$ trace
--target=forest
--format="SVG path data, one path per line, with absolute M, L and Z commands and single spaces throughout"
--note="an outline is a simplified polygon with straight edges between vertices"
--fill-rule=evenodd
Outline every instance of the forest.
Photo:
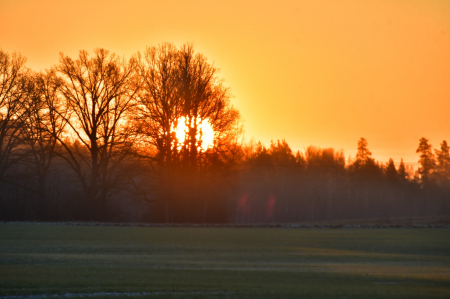
M 230 104 L 232 93 L 219 76 L 219 70 L 189 44 L 177 47 L 169 42 L 137 53 L 128 60 L 104 49 L 96 49 L 92 55 L 82 50 L 77 58 L 71 58 L 60 52 L 59 63 L 45 71 L 35 72 L 26 67 L 26 58 L 17 53 L 0 52 L 0 221 L 81 221 L 171 223 L 287 223 L 330 220 L 450 215 L 450 163 L 449 146 L 445 140 L 435 150 L 425 137 L 418 140 L 417 152 L 420 166 L 416 171 L 401 161 L 397 167 L 392 159 L 382 164 L 373 158 L 365 138 L 354 141 L 358 151 L 355 159 L 345 159 L 343 152 L 330 148 L 309 147 L 303 151 L 293 152 L 285 140 L 273 141 L 267 148 L 259 142 L 245 142 L 244 131 L 239 111 Z

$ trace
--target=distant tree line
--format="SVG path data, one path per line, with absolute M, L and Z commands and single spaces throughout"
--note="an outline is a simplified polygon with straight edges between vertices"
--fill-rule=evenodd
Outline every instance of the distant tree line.
M 58 65 L 41 72 L 33 72 L 25 66 L 26 59 L 18 53 L 10 54 L 0 50 L 0 220 L 148 222 L 233 223 L 293 222 L 359 218 L 400 217 L 450 214 L 450 160 L 448 143 L 443 141 L 439 150 L 433 150 L 427 139 L 420 139 L 418 149 L 420 167 L 416 173 L 402 162 L 397 168 L 391 158 L 385 166 L 374 160 L 363 137 L 358 142 L 358 152 L 355 159 L 346 161 L 342 152 L 310 146 L 303 152 L 294 153 L 284 140 L 271 143 L 268 149 L 259 142 L 243 143 L 243 130 L 239 113 L 230 103 L 231 93 L 218 76 L 218 70 L 188 44 L 179 47 L 166 43 L 136 54 L 129 61 L 103 49 L 95 49 L 93 57 L 83 50 L 75 60 L 61 53 Z M 204 144 L 206 134 L 213 134 L 212 144 Z M 180 127 L 184 133 L 182 137 L 177 134 Z
M 234 199 L 237 203 L 234 222 L 290 222 L 350 219 L 408 217 L 431 215 L 448 215 L 450 211 L 450 165 L 449 148 L 446 141 L 442 142 L 440 150 L 433 150 L 427 139 L 421 138 L 417 151 L 420 155 L 420 167 L 415 173 L 412 167 L 407 167 L 402 160 L 397 168 L 391 158 L 387 164 L 381 164 L 373 159 L 366 140 L 362 137 L 358 142 L 358 151 L 355 159 L 346 163 L 343 152 L 328 148 L 308 147 L 304 153 L 298 152 L 294 155 L 285 140 L 270 143 L 270 147 L 266 148 L 259 143 L 244 146 L 245 162 L 240 173 L 241 177 L 237 195 Z

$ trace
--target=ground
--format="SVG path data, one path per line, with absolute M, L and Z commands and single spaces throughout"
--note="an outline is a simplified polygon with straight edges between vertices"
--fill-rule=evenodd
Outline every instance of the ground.
M 70 225 L 0 223 L 0 298 L 55 298 L 60 297 L 135 298 L 450 298 L 450 228 L 386 228 L 382 229 L 356 228 L 343 229 L 253 228 L 153 227 L 77 226 Z

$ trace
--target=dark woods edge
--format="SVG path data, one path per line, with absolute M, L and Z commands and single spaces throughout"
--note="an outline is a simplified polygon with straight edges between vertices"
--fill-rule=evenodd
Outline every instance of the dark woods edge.
M 243 128 L 238 111 L 230 104 L 231 92 L 217 75 L 219 71 L 201 54 L 195 53 L 192 45 L 186 44 L 179 48 L 168 43 L 151 47 L 127 60 L 102 49 L 95 50 L 92 56 L 83 50 L 75 60 L 61 53 L 59 63 L 45 72 L 33 72 L 25 67 L 25 57 L 0 51 L 0 221 L 83 221 L 153 223 L 213 223 L 275 223 L 293 223 L 327 221 L 338 221 L 342 219 L 382 219 L 450 215 L 450 166 L 449 147 L 446 141 L 441 142 L 440 150 L 434 150 L 426 138 L 422 138 L 416 151 L 420 156 L 420 168 L 415 172 L 401 161 L 397 168 L 391 158 L 385 166 L 374 160 L 363 137 L 358 142 L 358 152 L 354 160 L 346 161 L 343 152 L 310 146 L 303 152 L 294 153 L 284 140 L 274 142 L 267 148 L 260 143 L 243 143 Z M 214 143 L 207 148 L 203 143 L 204 128 L 199 124 L 206 119 L 215 132 Z M 173 132 L 182 122 L 187 131 L 183 141 Z

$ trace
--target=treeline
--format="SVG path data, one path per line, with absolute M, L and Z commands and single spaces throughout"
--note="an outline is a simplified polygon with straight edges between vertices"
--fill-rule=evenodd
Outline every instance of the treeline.
M 247 146 L 249 153 L 245 158 L 235 204 L 236 208 L 233 221 L 244 223 L 320 221 L 325 220 L 406 217 L 433 215 L 450 215 L 450 165 L 449 148 L 446 141 L 441 142 L 441 150 L 433 150 L 427 139 L 422 138 L 417 151 L 420 155 L 420 166 L 417 172 L 404 164 L 402 159 L 397 168 L 391 158 L 387 164 L 381 164 L 373 159 L 366 140 L 362 137 L 358 142 L 358 151 L 355 160 L 346 162 L 343 152 L 329 148 L 323 149 L 311 146 L 303 153 L 298 152 L 294 155 L 285 140 L 274 142 L 267 149 L 259 143 L 255 145 Z
M 273 142 L 268 149 L 259 143 L 242 143 L 243 130 L 238 112 L 230 103 L 231 93 L 218 76 L 218 70 L 188 44 L 178 48 L 168 43 L 151 47 L 127 60 L 98 48 L 92 57 L 83 50 L 75 60 L 61 53 L 58 64 L 42 72 L 34 72 L 25 67 L 25 58 L 19 54 L 10 54 L 0 50 L 0 220 L 151 222 L 189 222 L 194 223 L 245 222 L 293 222 L 314 220 L 432 215 L 448 215 L 450 211 L 450 168 L 449 147 L 444 140 L 440 150 L 434 150 L 425 138 L 421 138 L 418 150 L 421 166 L 416 174 L 407 169 L 402 161 L 397 169 L 391 159 L 385 166 L 373 159 L 364 138 L 358 141 L 358 153 L 354 161 L 346 161 L 342 152 L 310 146 L 305 152 L 293 153 L 285 141 Z

